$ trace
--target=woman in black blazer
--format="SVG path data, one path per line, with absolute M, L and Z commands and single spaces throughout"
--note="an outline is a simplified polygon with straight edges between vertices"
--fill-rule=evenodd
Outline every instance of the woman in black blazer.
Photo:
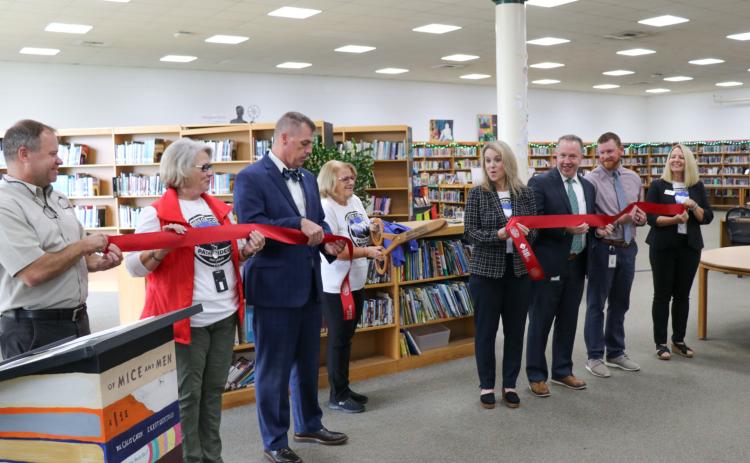
M 537 215 L 533 193 L 518 177 L 517 161 L 509 145 L 501 141 L 487 143 L 482 151 L 484 180 L 482 184 L 469 190 L 465 214 L 465 236 L 473 245 L 469 283 L 470 293 L 474 303 L 475 345 L 476 359 L 480 381 L 480 403 L 485 408 L 495 408 L 494 392 L 496 375 L 495 342 L 500 321 L 502 317 L 504 335 L 502 396 L 509 408 L 517 408 L 521 403 L 515 389 L 517 377 L 520 371 L 525 327 L 530 299 L 531 281 L 521 257 L 512 243 L 509 232 L 505 227 L 509 217 Z M 538 230 L 530 230 L 519 223 L 518 228 L 531 244 Z
M 709 224 L 713 218 L 705 188 L 700 179 L 694 155 L 687 146 L 679 144 L 672 147 L 661 179 L 652 182 L 646 196 L 646 202 L 662 204 L 684 204 L 686 209 L 682 214 L 671 216 L 646 214 L 651 228 L 646 241 L 650 246 L 649 257 L 652 269 L 654 288 L 652 311 L 657 358 L 668 361 L 671 355 L 667 346 L 667 328 L 669 317 L 669 304 L 672 299 L 672 353 L 687 357 L 693 357 L 693 351 L 685 345 L 684 340 L 689 310 L 689 295 L 699 264 L 703 242 L 700 225 Z

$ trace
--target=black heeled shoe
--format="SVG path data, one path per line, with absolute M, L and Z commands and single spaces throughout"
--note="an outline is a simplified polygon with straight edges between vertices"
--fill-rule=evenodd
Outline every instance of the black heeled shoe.
M 496 399 L 494 392 L 489 393 L 480 394 L 480 402 L 482 407 L 488 409 L 495 409 Z
M 694 354 L 690 348 L 683 342 L 682 344 L 678 344 L 673 341 L 672 344 L 672 352 L 680 355 L 686 358 L 692 358 Z
M 520 398 L 516 392 L 512 391 L 507 391 L 503 388 L 502 392 L 502 396 L 505 401 L 507 407 L 512 408 L 518 408 L 520 405 Z
M 669 354 L 669 349 L 667 346 L 658 344 L 656 346 L 656 355 L 658 359 L 665 360 L 670 360 L 671 356 L 672 355 L 666 355 L 664 354 Z

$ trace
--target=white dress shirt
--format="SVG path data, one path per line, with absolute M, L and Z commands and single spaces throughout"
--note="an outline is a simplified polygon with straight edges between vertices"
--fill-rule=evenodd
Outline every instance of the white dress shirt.
M 303 218 L 306 218 L 306 205 L 304 193 L 301 181 L 295 182 L 291 179 L 284 179 L 289 190 L 300 213 Z M 277 158 L 272 151 L 269 150 L 267 155 L 278 168 L 280 173 L 283 173 L 283 169 L 287 168 L 282 161 Z
M 587 214 L 585 195 L 583 189 L 579 176 L 576 174 L 573 178 L 573 191 L 575 192 L 578 202 L 578 206 L 579 214 Z M 561 177 L 563 182 L 566 194 L 568 190 L 568 178 L 566 177 L 560 172 Z M 582 249 L 586 249 L 586 234 L 582 235 Z

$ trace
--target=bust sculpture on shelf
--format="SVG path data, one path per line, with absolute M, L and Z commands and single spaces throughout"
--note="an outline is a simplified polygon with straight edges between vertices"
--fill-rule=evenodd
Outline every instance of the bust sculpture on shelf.
M 230 121 L 230 123 L 245 123 L 247 122 L 243 119 L 244 113 L 244 108 L 241 106 L 237 106 L 236 109 L 237 118 Z

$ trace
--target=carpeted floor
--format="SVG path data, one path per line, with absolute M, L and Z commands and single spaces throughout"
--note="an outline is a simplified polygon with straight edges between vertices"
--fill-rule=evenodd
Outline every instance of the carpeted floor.
M 473 357 L 356 383 L 352 389 L 371 397 L 365 414 L 349 415 L 327 409 L 328 389 L 319 392 L 326 428 L 349 433 L 349 443 L 339 447 L 291 445 L 306 462 L 389 462 L 404 461 L 427 462 L 652 462 L 747 461 L 750 400 L 744 390 L 750 375 L 750 315 L 747 300 L 750 295 L 750 279 L 709 272 L 709 340 L 697 340 L 697 278 L 693 288 L 687 343 L 697 353 L 693 359 L 674 358 L 665 362 L 655 358 L 650 310 L 653 287 L 645 239 L 647 227 L 637 234 L 640 248 L 630 310 L 626 319 L 627 353 L 643 366 L 640 372 L 613 371 L 611 379 L 593 378 L 584 368 L 586 358 L 583 331 L 585 300 L 582 304 L 574 358 L 576 375 L 589 383 L 585 391 L 573 391 L 551 384 L 551 397 L 544 399 L 529 395 L 523 370 L 518 381 L 522 405 L 513 411 L 500 403 L 493 411 L 480 408 L 477 372 Z M 225 463 L 262 462 L 262 452 L 255 405 L 224 411 L 222 426 Z M 99 330 L 117 323 L 115 293 L 92 293 L 90 300 L 92 327 Z M 719 220 L 724 214 L 720 211 L 712 225 L 702 228 L 707 249 L 718 247 Z M 502 332 L 497 339 L 498 362 L 502 357 Z

